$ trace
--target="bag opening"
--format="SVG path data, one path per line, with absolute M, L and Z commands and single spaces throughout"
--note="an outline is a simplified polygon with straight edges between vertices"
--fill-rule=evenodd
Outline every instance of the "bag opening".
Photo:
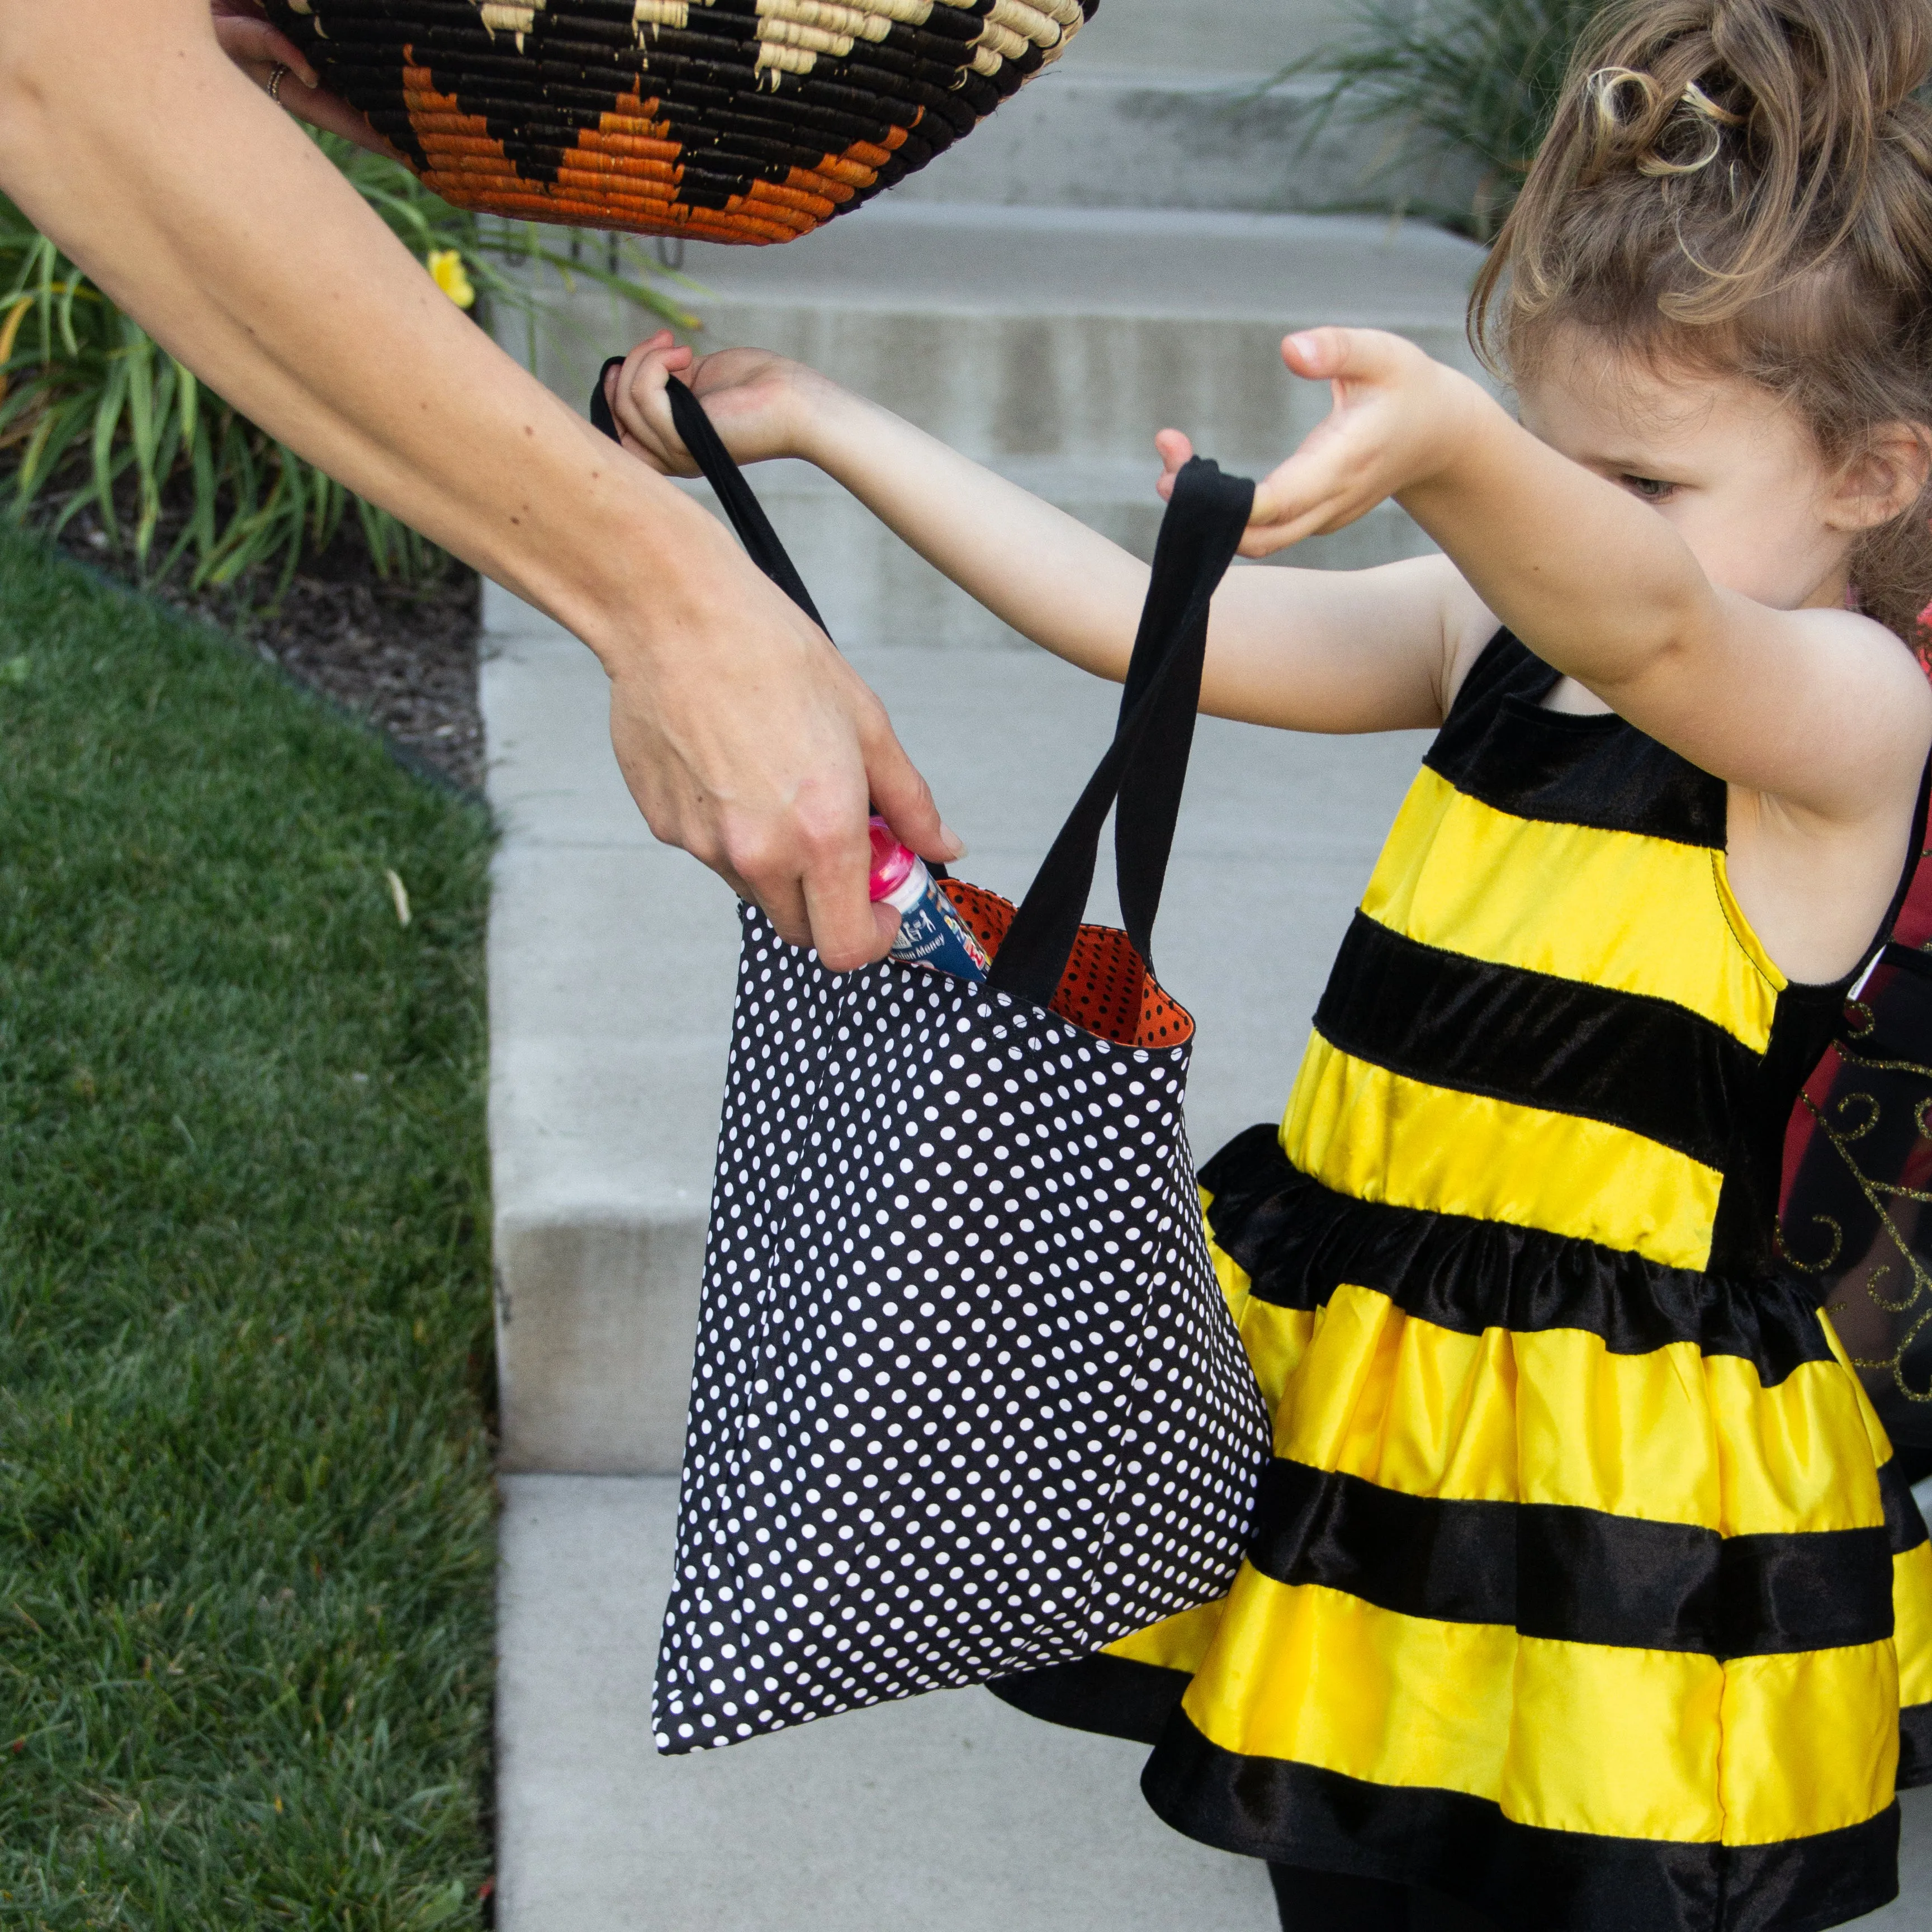
M 1145 1048 L 1173 1048 L 1191 1040 L 1196 1028 L 1191 1016 L 1151 977 L 1141 956 L 1124 932 L 1112 927 L 1083 924 L 1049 1009 L 1064 1019 L 1118 1046 Z M 962 881 L 949 878 L 940 884 L 948 898 L 990 957 L 995 956 L 1016 912 L 1012 903 L 997 894 Z

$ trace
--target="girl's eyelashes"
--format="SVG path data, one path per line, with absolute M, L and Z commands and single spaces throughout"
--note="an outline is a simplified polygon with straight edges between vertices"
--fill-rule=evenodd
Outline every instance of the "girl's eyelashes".
M 1625 488 L 1646 502 L 1660 503 L 1670 500 L 1675 494 L 1677 486 L 1672 483 L 1654 478 L 1624 474 L 1617 479 Z

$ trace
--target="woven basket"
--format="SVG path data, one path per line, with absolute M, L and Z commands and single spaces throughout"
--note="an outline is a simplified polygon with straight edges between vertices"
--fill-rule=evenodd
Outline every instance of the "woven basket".
M 476 211 L 526 219 L 746 244 L 785 242 L 854 207 L 944 151 L 1062 50 L 1097 0 L 269 0 L 270 10 L 335 90 L 363 110 L 446 200 Z

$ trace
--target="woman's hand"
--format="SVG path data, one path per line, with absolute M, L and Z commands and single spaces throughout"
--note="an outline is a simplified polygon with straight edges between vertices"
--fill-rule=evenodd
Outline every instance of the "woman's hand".
M 314 127 L 340 135 L 367 150 L 400 161 L 403 158 L 388 140 L 374 130 L 364 116 L 344 100 L 321 88 L 319 76 L 298 47 L 269 22 L 258 0 L 209 0 L 216 39 L 229 58 L 266 92 L 272 88 L 280 105 Z M 280 84 L 274 86 L 277 69 L 284 70 Z
M 605 392 L 623 447 L 664 475 L 694 477 L 698 468 L 676 434 L 665 390 L 669 376 L 680 376 L 705 405 L 706 413 L 734 459 L 741 464 L 802 453 L 806 394 L 814 383 L 824 381 L 802 366 L 762 350 L 727 349 L 699 358 L 689 347 L 676 344 L 670 331 L 663 330 L 636 346 L 606 380 Z
M 1400 338 L 1378 330 L 1328 327 L 1289 337 L 1282 344 L 1283 359 L 1292 374 L 1330 382 L 1332 412 L 1291 457 L 1258 485 L 1241 555 L 1260 558 L 1312 536 L 1342 530 L 1385 500 L 1426 482 L 1452 460 L 1474 410 L 1495 407 L 1478 386 Z M 1159 493 L 1170 496 L 1174 475 L 1193 454 L 1187 436 L 1168 429 L 1155 438 L 1164 465 Z

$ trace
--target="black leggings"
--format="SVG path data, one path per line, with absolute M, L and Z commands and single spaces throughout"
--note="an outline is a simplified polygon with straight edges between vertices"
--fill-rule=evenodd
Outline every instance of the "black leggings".
M 1491 1932 L 1491 1922 L 1470 1909 L 1434 1893 L 1386 1881 L 1272 1863 L 1269 1868 L 1283 1932 Z

